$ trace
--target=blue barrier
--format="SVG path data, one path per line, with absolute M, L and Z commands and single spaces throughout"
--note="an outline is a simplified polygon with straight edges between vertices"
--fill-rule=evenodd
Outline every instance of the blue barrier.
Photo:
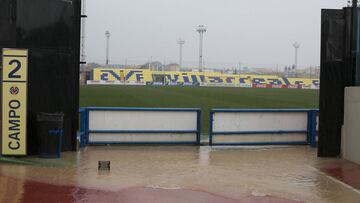
M 103 107 L 89 107 L 79 109 L 80 119 L 80 128 L 79 132 L 80 138 L 80 148 L 84 147 L 88 144 L 193 144 L 200 145 L 201 114 L 201 109 L 191 108 L 184 109 L 172 108 L 117 108 L 111 107 L 107 108 Z M 210 111 L 209 130 L 209 145 L 294 145 L 292 144 L 303 145 L 307 144 L 313 147 L 316 147 L 317 143 L 316 139 L 317 135 L 316 125 L 317 127 L 316 118 L 320 110 L 314 109 L 214 109 Z M 197 112 L 197 129 L 189 131 L 151 130 L 89 130 L 89 111 L 98 111 L 96 110 L 105 111 L 170 111 Z M 279 130 L 246 131 L 230 131 L 222 132 L 220 131 L 214 132 L 213 127 L 213 115 L 218 112 L 230 112 L 228 113 L 237 112 L 270 112 L 307 112 L 308 116 L 307 126 L 307 130 L 291 130 L 287 131 Z M 95 143 L 89 142 L 89 133 L 120 133 L 118 134 L 125 133 L 156 133 L 160 134 L 171 133 L 196 133 L 196 142 L 125 142 L 121 143 L 111 142 L 97 142 Z M 213 136 L 220 135 L 237 135 L 248 134 L 246 135 L 255 134 L 290 134 L 293 133 L 307 133 L 307 139 L 305 142 L 301 141 L 281 142 L 257 142 L 235 143 L 213 143 Z
M 317 145 L 317 132 L 316 125 L 317 127 L 317 122 L 316 117 L 317 119 L 317 115 L 319 112 L 319 110 L 311 110 L 307 113 L 309 113 L 308 119 L 309 123 L 309 143 L 312 147 L 316 147 Z
M 317 134 L 316 125 L 317 127 L 316 118 L 320 110 L 312 109 L 213 109 L 210 111 L 209 128 L 209 145 L 271 145 L 305 145 L 307 144 L 313 147 L 316 147 L 316 138 Z M 240 131 L 214 131 L 214 114 L 219 113 L 292 113 L 301 112 L 307 113 L 307 129 L 305 130 L 262 130 Z M 218 142 L 214 143 L 214 136 L 221 135 L 247 135 L 258 134 L 256 135 L 265 134 L 296 134 L 298 133 L 306 133 L 307 137 L 306 141 L 292 141 L 270 142 L 230 142 L 232 143 L 224 142 Z
M 79 112 L 80 124 L 79 134 L 80 142 L 80 148 L 81 148 L 85 147 L 86 143 L 87 131 L 86 132 L 88 120 L 88 113 L 86 108 L 80 108 Z
M 138 145 L 147 144 L 193 144 L 198 145 L 200 144 L 201 116 L 201 110 L 197 108 L 128 108 L 106 107 L 88 107 L 80 109 L 80 147 L 84 147 L 88 144 L 126 144 L 140 144 Z M 113 129 L 105 130 L 89 130 L 89 116 L 91 111 L 137 111 L 170 112 L 196 112 L 197 119 L 196 124 L 196 130 L 111 130 Z M 196 141 L 174 141 L 170 142 L 166 141 L 146 142 L 117 142 L 111 141 L 107 142 L 99 141 L 93 142 L 89 141 L 89 133 L 114 134 L 131 134 L 135 133 L 142 134 L 164 134 L 168 133 L 181 134 L 192 133 L 196 134 Z

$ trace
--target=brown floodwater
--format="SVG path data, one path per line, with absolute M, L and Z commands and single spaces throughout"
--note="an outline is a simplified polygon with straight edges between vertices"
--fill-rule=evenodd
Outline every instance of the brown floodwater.
M 63 153 L 61 159 L 55 160 L 46 160 L 35 158 L 26 159 L 36 165 L 0 164 L 0 202 L 155 202 L 230 202 L 343 202 L 360 202 L 360 192 L 330 177 L 321 168 L 339 160 L 335 159 L 320 159 L 316 157 L 316 149 L 305 146 L 295 147 L 283 147 L 239 148 L 225 147 L 213 148 L 206 146 L 197 147 L 191 146 L 90 146 L 79 152 L 71 152 Z M 111 160 L 111 171 L 98 171 L 98 160 Z

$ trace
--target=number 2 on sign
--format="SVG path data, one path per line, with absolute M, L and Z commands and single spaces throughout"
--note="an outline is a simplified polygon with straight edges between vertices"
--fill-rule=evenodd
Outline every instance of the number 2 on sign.
M 21 76 L 20 75 L 16 75 L 16 73 L 20 70 L 21 66 L 21 64 L 19 60 L 13 59 L 15 60 L 11 60 L 9 63 L 10 66 L 11 64 L 11 66 L 15 64 L 16 64 L 15 68 L 11 71 L 9 72 L 8 77 L 9 78 L 21 78 Z

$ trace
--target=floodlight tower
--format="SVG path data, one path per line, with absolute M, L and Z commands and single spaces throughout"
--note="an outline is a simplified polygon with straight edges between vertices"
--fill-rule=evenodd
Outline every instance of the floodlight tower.
M 179 70 L 181 70 L 182 66 L 182 48 L 185 43 L 185 41 L 180 38 L 177 43 L 179 44 Z
M 109 63 L 109 45 L 110 35 L 110 31 L 106 31 L 105 33 L 106 39 L 106 65 L 110 64 Z
M 295 64 L 294 62 L 295 70 L 298 66 L 298 49 L 300 48 L 300 44 L 297 42 L 296 41 L 293 45 L 293 46 L 295 49 Z
M 200 36 L 199 45 L 199 71 L 202 72 L 203 70 L 203 35 L 207 30 L 205 26 L 203 25 L 199 25 L 197 28 L 197 32 L 198 32 Z
M 82 5 L 81 12 L 81 33 L 80 52 L 80 60 L 82 64 L 81 67 L 83 68 L 86 61 L 85 44 L 86 35 L 85 37 L 86 31 L 86 12 L 86 0 L 82 0 L 81 7 Z

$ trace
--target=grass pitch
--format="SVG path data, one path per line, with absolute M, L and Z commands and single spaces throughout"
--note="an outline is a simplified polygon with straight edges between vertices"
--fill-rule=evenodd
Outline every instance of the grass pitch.
M 80 89 L 80 107 L 160 107 L 183 108 L 202 108 L 202 133 L 208 132 L 209 124 L 209 110 L 213 108 L 278 108 L 282 109 L 287 108 L 318 108 L 319 96 L 319 90 L 287 89 L 263 89 L 243 88 L 221 87 L 189 87 L 167 86 L 107 86 L 97 85 L 87 86 L 83 85 Z

